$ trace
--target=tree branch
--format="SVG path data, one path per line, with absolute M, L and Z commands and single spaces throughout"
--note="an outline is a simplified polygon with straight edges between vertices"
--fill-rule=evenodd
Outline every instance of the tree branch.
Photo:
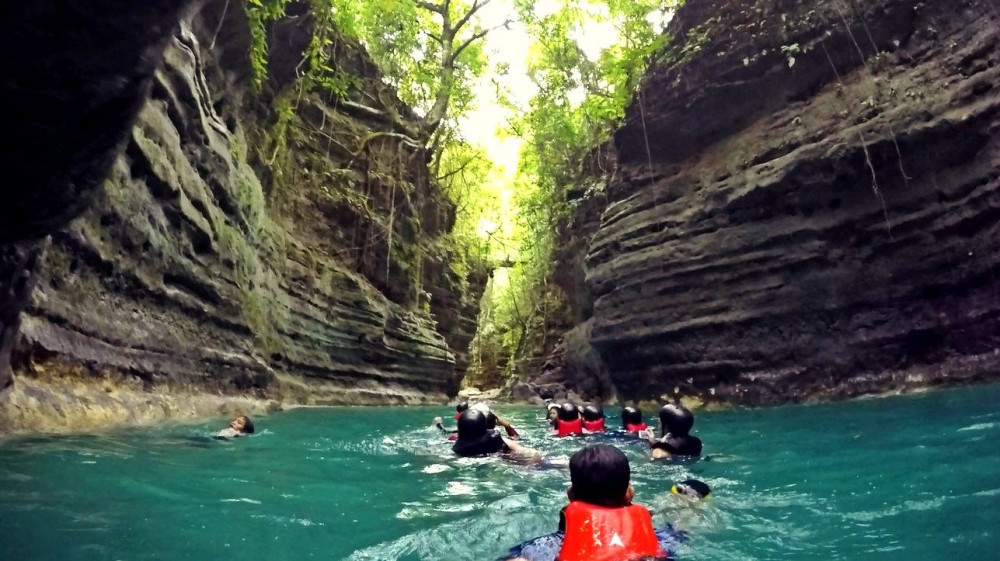
M 474 34 L 466 40 L 461 43 L 452 53 L 448 60 L 453 63 L 464 50 L 477 40 L 481 39 L 491 32 L 501 27 L 508 27 L 512 20 L 507 19 L 503 23 L 493 27 L 482 30 Z
M 444 15 L 447 4 L 441 5 L 435 4 L 422 0 L 416 0 L 416 5 L 426 10 L 436 13 Z
M 477 160 L 477 157 L 471 155 L 461 166 L 446 173 L 436 178 L 439 183 L 460 172 L 462 172 L 473 162 Z
M 482 8 L 489 4 L 492 0 L 484 0 L 480 3 L 479 0 L 474 0 L 474 1 L 468 12 L 454 25 L 453 29 L 457 32 L 470 20 L 472 16 Z
M 443 46 L 444 44 L 442 39 L 439 35 L 432 33 L 428 31 L 423 32 L 430 38 L 439 44 Z

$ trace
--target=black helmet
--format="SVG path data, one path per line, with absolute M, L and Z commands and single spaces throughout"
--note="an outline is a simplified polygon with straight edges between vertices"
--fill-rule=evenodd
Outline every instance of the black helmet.
M 469 405 L 468 402 L 461 402 L 457 404 L 456 408 L 456 412 L 458 413 L 462 413 L 469 409 Z
M 690 410 L 676 404 L 669 404 L 662 407 L 659 412 L 659 416 L 664 434 L 669 433 L 675 436 L 683 436 L 688 434 L 692 427 L 694 422 L 694 417 Z
M 481 411 L 477 409 L 468 409 L 461 414 L 457 420 L 458 440 L 463 441 L 477 439 L 484 435 L 487 431 L 487 416 Z
M 559 419 L 563 421 L 572 421 L 578 418 L 579 414 L 577 407 L 571 403 L 565 403 L 560 407 L 559 414 Z
M 588 405 L 584 407 L 582 412 L 583 418 L 588 421 L 596 421 L 605 417 L 602 408 L 598 405 Z
M 552 402 L 554 403 L 549 403 L 546 408 L 547 412 L 552 410 L 553 409 L 559 409 L 560 405 L 556 403 Z
M 637 425 L 642 423 L 642 413 L 637 407 L 625 407 L 622 411 L 621 416 L 623 424 L 630 424 Z
M 689 496 L 689 497 L 703 499 L 708 497 L 711 493 L 710 487 L 705 483 L 699 480 L 689 479 L 676 484 L 672 488 L 672 492 L 675 494 Z

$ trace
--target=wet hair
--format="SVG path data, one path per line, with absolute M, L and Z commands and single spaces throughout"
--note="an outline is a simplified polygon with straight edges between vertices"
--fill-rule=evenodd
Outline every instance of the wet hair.
M 675 404 L 669 404 L 662 407 L 659 412 L 659 418 L 662 424 L 662 432 L 664 435 L 668 433 L 677 436 L 684 436 L 688 434 L 692 427 L 694 422 L 694 417 L 690 410 L 682 406 Z
M 599 506 L 614 507 L 624 506 L 630 479 L 630 469 L 627 457 L 618 448 L 604 444 L 596 444 L 585 447 L 572 455 L 569 465 L 572 487 L 573 500 L 581 501 Z
M 560 405 L 556 403 L 549 403 L 546 408 L 547 412 L 552 410 L 553 409 L 559 409 Z
M 461 402 L 456 405 L 456 412 L 458 413 L 462 413 L 469 409 L 469 405 L 468 402 Z
M 457 421 L 458 441 L 464 441 L 473 440 L 482 437 L 487 431 L 487 416 L 481 411 L 477 409 L 468 409 L 459 416 Z
M 579 414 L 577 407 L 573 404 L 567 402 L 562 405 L 559 410 L 559 419 L 563 421 L 572 421 L 578 418 Z
M 705 483 L 699 480 L 693 479 L 689 479 L 673 485 L 672 492 L 675 494 L 683 495 L 703 499 L 708 497 L 711 493 L 710 487 Z
M 622 411 L 621 416 L 623 424 L 632 424 L 637 425 L 642 423 L 642 413 L 638 408 L 632 407 L 625 407 Z
M 598 405 L 588 405 L 583 408 L 582 415 L 585 420 L 590 421 L 596 421 L 600 419 L 604 418 L 604 413 L 602 408 Z
M 244 428 L 243 432 L 247 434 L 251 434 L 255 432 L 255 428 L 250 418 L 245 415 L 241 415 L 243 416 L 237 417 L 244 419 Z

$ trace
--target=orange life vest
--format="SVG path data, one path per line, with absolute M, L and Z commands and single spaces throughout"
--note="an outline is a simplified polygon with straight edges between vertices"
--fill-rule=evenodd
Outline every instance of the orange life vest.
M 557 426 L 557 436 L 562 437 L 574 434 L 582 434 L 583 425 L 581 419 L 578 418 L 572 421 L 567 421 L 559 420 Z
M 625 424 L 625 430 L 629 432 L 639 432 L 647 429 L 647 426 L 644 422 L 639 424 Z
M 637 505 L 615 508 L 604 507 L 578 501 L 572 501 L 565 510 L 566 529 L 562 547 L 556 561 L 630 561 L 644 557 L 667 557 L 658 542 L 649 511 L 644 507 Z
M 605 426 L 604 419 L 603 418 L 593 421 L 583 420 L 583 428 L 589 431 L 594 432 L 601 432 L 605 430 Z

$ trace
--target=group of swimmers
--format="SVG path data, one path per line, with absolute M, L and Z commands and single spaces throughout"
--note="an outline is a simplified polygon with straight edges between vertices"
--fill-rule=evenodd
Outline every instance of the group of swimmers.
M 568 505 L 560 511 L 559 530 L 563 535 L 556 561 L 643 561 L 669 559 L 669 554 L 659 540 L 648 508 L 632 503 L 635 493 L 630 483 L 630 468 L 627 456 L 615 446 L 599 443 L 587 445 L 572 455 L 569 462 L 570 486 L 567 491 Z M 541 459 L 542 454 L 517 442 L 520 435 L 511 423 L 483 404 L 460 403 L 455 410 L 456 429 L 445 429 L 441 416 L 434 419 L 434 426 L 453 441 L 452 450 L 456 455 L 464 457 L 504 454 L 520 458 Z M 620 436 L 648 442 L 651 459 L 698 457 L 702 451 L 702 440 L 690 434 L 694 421 L 692 412 L 679 404 L 668 404 L 659 409 L 659 433 L 644 424 L 641 411 L 633 406 L 622 409 Z M 573 403 L 553 404 L 547 406 L 546 413 L 551 435 L 559 438 L 608 432 L 603 409 L 598 405 L 587 405 L 581 409 Z M 697 479 L 673 484 L 672 493 L 698 500 L 706 498 L 712 493 L 709 486 Z M 242 415 L 233 418 L 228 427 L 217 434 L 217 438 L 227 439 L 252 434 L 255 429 L 249 417 Z M 522 550 L 509 557 L 507 561 L 527 561 Z M 505 430 L 502 436 L 497 430 L 497 426 Z
M 668 559 L 670 554 L 661 546 L 648 509 L 633 503 L 634 491 L 630 484 L 630 467 L 626 455 L 615 446 L 599 443 L 586 446 L 572 455 L 569 464 L 571 484 L 567 492 L 569 503 L 560 513 L 559 529 L 563 536 L 557 561 L 624 561 Z M 453 440 L 452 451 L 462 457 L 507 454 L 516 457 L 542 457 L 539 452 L 519 444 L 517 431 L 505 420 L 484 404 L 459 403 L 455 415 L 457 429 L 446 429 L 440 417 L 434 419 L 434 425 Z M 659 431 L 648 428 L 638 407 L 625 407 L 622 411 L 620 436 L 647 441 L 651 459 L 698 457 L 702 451 L 702 440 L 690 434 L 694 421 L 691 411 L 679 404 L 667 404 L 658 411 Z M 547 404 L 546 415 L 551 435 L 559 438 L 609 432 L 603 410 L 599 405 L 587 405 L 581 408 L 571 403 Z M 671 490 L 675 494 L 696 499 L 706 499 L 712 490 L 699 480 L 688 480 L 674 485 Z M 505 429 L 506 437 L 496 430 L 497 425 Z M 516 554 L 510 561 L 525 561 Z

